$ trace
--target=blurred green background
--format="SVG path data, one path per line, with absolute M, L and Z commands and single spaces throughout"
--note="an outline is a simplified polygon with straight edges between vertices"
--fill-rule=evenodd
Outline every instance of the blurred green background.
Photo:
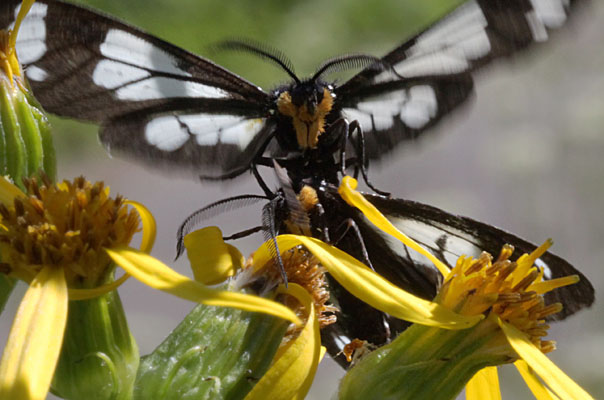
M 516 60 L 483 71 L 477 79 L 477 101 L 442 124 L 424 139 L 407 145 L 379 165 L 373 165 L 370 173 L 375 184 L 399 197 L 417 200 L 496 225 L 539 244 L 551 236 L 556 242 L 553 250 L 586 273 L 598 291 L 604 287 L 602 268 L 604 229 L 604 54 L 601 41 L 604 36 L 604 2 L 598 1 L 548 44 Z M 308 76 L 326 58 L 356 51 L 380 56 L 454 7 L 460 1 L 430 0 L 319 1 L 235 0 L 227 1 L 179 0 L 93 0 L 85 2 L 173 43 L 211 59 L 268 90 L 287 79 L 285 73 L 251 56 L 208 53 L 211 44 L 224 39 L 250 38 L 280 49 L 291 58 L 299 75 Z M 159 236 L 153 254 L 187 274 L 187 261 L 173 262 L 176 230 L 187 215 L 209 202 L 234 194 L 260 192 L 254 180 L 247 175 L 227 184 L 201 183 L 178 175 L 154 171 L 120 159 L 111 159 L 98 143 L 96 127 L 53 118 L 61 179 L 83 174 L 91 180 L 104 180 L 115 192 L 147 204 L 158 219 Z M 559 342 L 559 350 L 551 355 L 558 365 L 598 398 L 604 398 L 602 362 L 604 358 L 604 312 L 600 302 L 595 307 L 551 328 L 551 338 Z M 131 279 L 121 290 L 131 326 L 143 354 L 150 352 L 193 306 L 187 303 L 153 291 Z M 330 399 L 343 372 L 327 359 L 321 366 L 309 399 Z M 229 233 L 259 224 L 260 213 L 249 209 L 210 221 Z M 505 399 L 532 398 L 513 368 L 505 368 L 501 380 Z M 0 339 L 5 340 L 10 320 L 23 289 L 14 295 L 1 320 Z M 262 241 L 258 236 L 234 243 L 249 253 Z

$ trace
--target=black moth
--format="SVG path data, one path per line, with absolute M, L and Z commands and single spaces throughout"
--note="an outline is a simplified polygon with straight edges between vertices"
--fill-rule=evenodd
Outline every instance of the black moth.
M 18 54 L 37 99 L 51 113 L 100 123 L 100 139 L 110 151 L 124 154 L 156 166 L 189 171 L 206 179 L 229 179 L 252 169 L 270 200 L 265 209 L 265 228 L 271 236 L 292 229 L 292 220 L 297 230 L 335 243 L 396 284 L 420 296 L 432 298 L 440 278 L 428 261 L 375 230 L 357 211 L 345 204 L 337 194 L 337 185 L 348 164 L 366 177 L 367 162 L 391 151 L 399 142 L 414 139 L 472 96 L 474 72 L 494 59 L 508 57 L 532 44 L 547 40 L 552 30 L 561 27 L 584 0 L 468 0 L 449 15 L 379 59 L 368 56 L 345 56 L 327 61 L 311 79 L 299 80 L 283 57 L 246 43 L 226 43 L 227 47 L 243 49 L 281 65 L 292 78 L 292 83 L 268 93 L 217 65 L 116 20 L 78 6 L 51 0 L 37 1 L 22 24 L 17 43 Z M 531 252 L 535 246 L 497 228 L 414 202 L 368 195 L 369 200 L 401 229 L 450 265 L 461 254 L 477 256 L 483 249 L 497 255 L 503 243 L 513 244 L 518 252 Z M 351 339 L 358 338 L 380 345 L 405 328 L 405 324 L 367 306 L 333 283 L 333 297 L 341 309 L 338 322 L 323 332 L 323 342 L 335 357 Z M 548 252 L 539 261 L 549 278 L 578 273 L 581 283 L 552 292 L 549 300 L 563 302 L 565 309 L 557 318 L 563 318 L 594 302 L 594 289 L 586 278 L 564 260 Z M 273 195 L 256 172 L 256 165 L 272 166 L 276 161 L 284 168 L 279 191 Z M 366 68 L 339 87 L 322 80 L 323 75 L 330 70 L 357 64 Z M 20 6 L 21 0 L 3 0 L 0 10 L 0 28 L 11 28 Z M 313 200 L 300 201 L 300 193 L 305 193 Z

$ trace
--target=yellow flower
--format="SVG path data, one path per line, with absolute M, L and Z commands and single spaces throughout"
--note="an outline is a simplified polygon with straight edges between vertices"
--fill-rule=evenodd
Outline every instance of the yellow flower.
M 315 259 L 304 250 L 295 246 L 292 250 L 283 249 L 282 261 L 288 275 L 288 288 L 281 286 L 277 289 L 278 297 L 296 312 L 304 322 L 301 326 L 290 328 L 283 340 L 270 368 L 247 395 L 245 400 L 268 399 L 282 400 L 303 399 L 309 389 L 318 365 L 325 351 L 320 342 L 319 327 L 330 322 L 330 318 L 323 314 L 333 310 L 324 305 L 329 296 L 323 289 L 323 274 Z M 257 288 L 260 282 L 261 290 L 271 291 L 280 281 L 280 276 L 272 256 L 264 253 L 267 249 L 265 244 L 246 262 L 240 252 L 234 247 L 224 242 L 221 231 L 216 227 L 208 227 L 190 233 L 183 239 L 194 275 L 198 281 L 216 284 L 231 278 L 231 286 L 240 288 L 253 287 Z M 283 243 L 282 238 L 278 237 L 279 246 Z
M 562 310 L 562 304 L 544 305 L 543 294 L 560 287 L 576 283 L 580 278 L 573 276 L 544 281 L 543 272 L 534 266 L 535 261 L 552 245 L 551 241 L 546 242 L 529 255 L 525 254 L 513 263 L 509 258 L 513 252 L 513 246 L 505 246 L 495 263 L 489 254 L 484 253 L 477 259 L 461 257 L 451 271 L 432 255 L 395 228 L 384 216 L 359 193 L 355 191 L 356 183 L 353 178 L 345 177 L 340 188 L 340 195 L 351 205 L 360 209 L 367 218 L 379 228 L 399 239 L 406 245 L 419 251 L 431 259 L 444 276 L 444 282 L 435 299 L 436 303 L 467 316 L 488 316 L 485 320 L 469 330 L 465 337 L 456 337 L 453 348 L 475 347 L 466 360 L 473 358 L 480 365 L 495 365 L 514 362 L 538 399 L 551 399 L 551 392 L 563 399 L 592 399 L 587 393 L 553 364 L 544 354 L 555 349 L 554 342 L 541 340 L 549 327 L 545 322 L 546 317 Z M 500 399 L 496 368 L 490 367 L 478 372 L 467 386 L 467 399 Z M 352 398 L 363 395 L 353 389 L 366 382 L 359 383 L 357 378 L 357 383 L 350 383 L 344 398 Z M 441 354 L 439 359 L 434 360 L 434 370 L 445 369 L 442 360 L 450 357 Z M 423 330 L 421 335 L 426 342 L 429 335 L 440 335 L 434 331 Z M 382 354 L 395 354 L 394 342 L 389 349 L 381 348 Z M 379 356 L 375 355 L 369 364 L 375 372 Z M 407 362 L 412 362 L 412 354 L 399 354 Z M 414 397 L 411 387 L 407 386 L 405 396 Z M 427 364 L 422 366 L 422 373 L 429 377 Z M 428 352 L 436 351 L 437 344 L 433 343 Z M 429 385 L 424 384 L 416 390 L 426 390 Z M 536 378 L 534 372 L 542 379 L 546 387 Z M 437 384 L 445 385 L 443 379 Z M 386 363 L 385 369 L 391 371 Z M 353 375 L 348 381 L 355 380 Z M 379 362 L 385 363 L 383 357 Z
M 454 268 L 448 276 L 437 297 L 442 304 L 459 310 L 462 314 L 486 313 L 488 317 L 484 323 L 499 327 L 498 334 L 485 345 L 485 352 L 492 354 L 499 351 L 513 360 L 527 383 L 537 398 L 549 398 L 548 389 L 537 379 L 530 379 L 535 376 L 531 371 L 535 372 L 559 398 L 590 399 L 591 397 L 543 354 L 555 350 L 555 342 L 542 340 L 550 327 L 545 321 L 546 317 L 561 311 L 562 305 L 558 303 L 545 306 L 543 295 L 551 290 L 578 282 L 578 276 L 570 276 L 547 281 L 543 281 L 543 274 L 533 264 L 552 245 L 550 240 L 529 255 L 525 254 L 513 263 L 509 259 L 514 249 L 510 246 L 505 246 L 496 261 L 485 252 L 477 259 L 461 257 Z M 483 399 L 487 395 L 485 391 L 499 391 L 496 369 L 490 369 L 470 381 L 467 390 L 467 399 Z
M 278 400 L 303 399 L 310 387 L 319 362 L 325 350 L 320 345 L 319 327 L 333 322 L 333 317 L 325 316 L 324 312 L 332 311 L 325 303 L 327 296 L 322 283 L 322 269 L 328 272 L 353 294 L 374 307 L 401 318 L 451 330 L 459 330 L 475 325 L 483 316 L 463 316 L 437 304 L 416 297 L 391 284 L 359 261 L 342 251 L 315 238 L 293 235 L 282 235 L 277 237 L 277 241 L 289 282 L 288 288 L 281 290 L 297 299 L 298 306 L 306 321 L 305 326 L 286 335 L 283 346 L 277 354 L 271 367 L 245 399 L 252 400 L 269 398 Z M 247 265 L 237 276 L 238 265 L 244 265 L 239 252 L 222 241 L 222 235 L 217 228 L 206 228 L 189 234 L 185 241 L 189 248 L 195 249 L 193 255 L 188 252 L 197 279 L 216 283 L 231 276 L 244 287 L 245 280 L 253 278 L 252 271 L 274 281 L 279 279 L 279 272 L 266 267 L 274 265 L 274 256 L 269 242 L 264 244 L 254 253 Z M 200 243 L 199 247 L 189 245 L 192 239 Z
M 131 275 L 152 287 L 189 300 L 210 305 L 240 308 L 249 311 L 260 311 L 300 323 L 295 314 L 285 306 L 260 297 L 211 289 L 179 274 L 146 253 L 152 248 L 155 235 L 155 221 L 146 208 L 138 203 L 109 197 L 109 190 L 101 183 L 92 184 L 81 178 L 53 185 L 45 181 L 40 187 L 34 179 L 25 181 L 27 193 L 23 192 L 4 178 L 0 178 L 0 251 L 2 255 L 1 272 L 29 283 L 29 287 L 18 309 L 0 364 L 0 398 L 41 399 L 46 396 L 59 354 L 66 323 L 68 301 L 93 298 L 115 289 Z M 142 219 L 143 231 L 140 251 L 127 246 L 139 226 L 139 219 L 134 210 L 128 210 L 128 204 L 132 205 Z M 100 284 L 114 269 L 113 261 L 124 268 L 127 274 L 109 284 Z

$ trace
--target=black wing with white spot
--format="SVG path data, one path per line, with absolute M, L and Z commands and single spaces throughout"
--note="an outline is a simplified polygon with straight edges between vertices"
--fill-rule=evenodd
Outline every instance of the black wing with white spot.
M 268 95 L 256 86 L 210 62 L 128 25 L 78 6 L 51 0 L 36 1 L 22 24 L 17 39 L 17 53 L 36 97 L 47 110 L 58 115 L 96 122 L 102 125 L 100 135 L 103 143 L 113 151 L 123 152 L 155 164 L 166 162 L 174 166 L 211 176 L 231 176 L 245 171 L 271 131 L 265 120 Z M 21 0 L 4 0 L 0 6 L 0 28 L 12 28 Z
M 520 254 L 533 252 L 536 246 L 514 235 L 492 226 L 464 217 L 456 216 L 434 207 L 411 201 L 399 199 L 387 199 L 377 196 L 365 194 L 364 196 L 384 214 L 393 225 L 424 247 L 428 249 L 438 258 L 452 268 L 461 255 L 477 257 L 485 250 L 497 258 L 504 243 L 515 246 L 514 261 Z M 398 286 L 422 298 L 432 299 L 441 281 L 440 274 L 429 260 L 392 237 L 379 230 L 359 213 L 353 216 L 359 229 L 370 260 L 375 271 Z M 334 281 L 330 281 L 331 301 L 336 303 L 340 310 L 337 323 L 322 329 L 322 342 L 334 358 L 345 367 L 349 366 L 341 354 L 344 346 L 357 337 L 379 346 L 388 342 L 408 327 L 408 323 L 389 316 L 371 307 L 355 297 Z M 594 288 L 586 277 L 562 258 L 547 251 L 535 264 L 544 270 L 544 276 L 549 279 L 577 274 L 580 278 L 579 283 L 555 290 L 545 295 L 548 303 L 561 302 L 564 307 L 560 313 L 552 315 L 551 319 L 563 319 L 586 307 L 591 306 L 594 301 Z M 360 259 L 359 244 L 356 238 L 349 238 L 338 243 L 338 247 Z
M 516 249 L 513 258 L 533 251 L 536 246 L 512 234 L 492 226 L 466 217 L 456 216 L 434 207 L 408 200 L 386 199 L 370 195 L 365 195 L 397 228 L 428 249 L 437 257 L 452 268 L 461 255 L 477 257 L 485 250 L 494 256 L 498 256 L 504 244 L 511 244 Z M 562 319 L 592 304 L 594 300 L 594 288 L 586 277 L 566 261 L 550 252 L 547 252 L 535 262 L 538 267 L 543 268 L 545 279 L 552 279 L 575 274 L 581 278 L 579 283 L 558 289 L 546 295 L 548 302 L 561 302 L 564 306 L 563 312 L 553 315 L 553 319 Z M 433 265 L 420 255 L 408 249 L 399 242 L 384 235 L 391 248 L 396 248 L 398 254 L 410 254 L 414 264 Z
M 369 158 L 377 158 L 393 149 L 396 144 L 404 140 L 413 139 L 466 100 L 472 93 L 472 73 L 495 59 L 509 57 L 532 44 L 546 41 L 552 32 L 566 23 L 576 7 L 588 0 L 472 0 L 464 3 L 447 16 L 386 55 L 382 58 L 391 69 L 377 70 L 373 65 L 359 73 L 336 90 L 337 97 L 340 101 L 344 116 L 358 120 L 366 133 L 366 151 Z

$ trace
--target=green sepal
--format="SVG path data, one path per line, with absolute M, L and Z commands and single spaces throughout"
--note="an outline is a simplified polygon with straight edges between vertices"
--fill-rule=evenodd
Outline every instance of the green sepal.
M 21 179 L 27 175 L 27 165 L 25 151 L 25 144 L 21 135 L 16 109 L 15 98 L 17 94 L 15 90 L 5 77 L 0 76 L 0 174 L 10 176 L 17 185 L 21 186 Z
M 154 352 L 142 358 L 135 386 L 134 399 L 176 399 L 180 400 L 197 399 L 243 399 L 250 390 L 268 369 L 288 326 L 287 321 L 260 313 L 247 312 L 231 308 L 199 305 L 195 307 Z
M 56 154 L 52 136 L 52 132 L 51 125 L 45 112 L 44 112 L 42 107 L 32 94 L 31 89 L 29 89 L 25 92 L 24 92 L 27 103 L 31 105 L 30 110 L 39 130 L 41 140 L 42 160 L 42 164 L 41 168 L 47 176 L 52 182 L 56 181 L 57 170 L 56 163 Z M 36 174 L 40 170 L 36 170 L 31 172 Z
M 502 347 L 492 345 L 499 342 L 500 332 L 492 321 L 485 320 L 467 330 L 448 330 L 414 324 L 397 337 L 393 342 L 374 351 L 363 358 L 345 374 L 339 388 L 338 399 L 345 400 L 374 398 L 378 399 L 416 400 L 420 399 L 443 400 L 455 399 L 469 380 L 482 368 L 511 362 L 507 346 L 503 346 L 506 351 L 501 352 Z
M 89 300 L 69 301 L 68 319 L 60 357 L 56 368 L 51 390 L 62 398 L 77 400 L 131 399 L 134 382 L 139 362 L 139 354 L 137 345 L 129 330 L 120 298 L 116 290 Z
M 22 88 L 17 84 L 11 85 L 5 76 L 0 76 L 0 174 L 10 176 L 19 187 L 23 177 L 29 177 L 42 171 L 54 181 L 56 174 L 56 165 L 55 152 L 50 133 L 50 128 L 47 118 L 37 102 L 26 89 Z

